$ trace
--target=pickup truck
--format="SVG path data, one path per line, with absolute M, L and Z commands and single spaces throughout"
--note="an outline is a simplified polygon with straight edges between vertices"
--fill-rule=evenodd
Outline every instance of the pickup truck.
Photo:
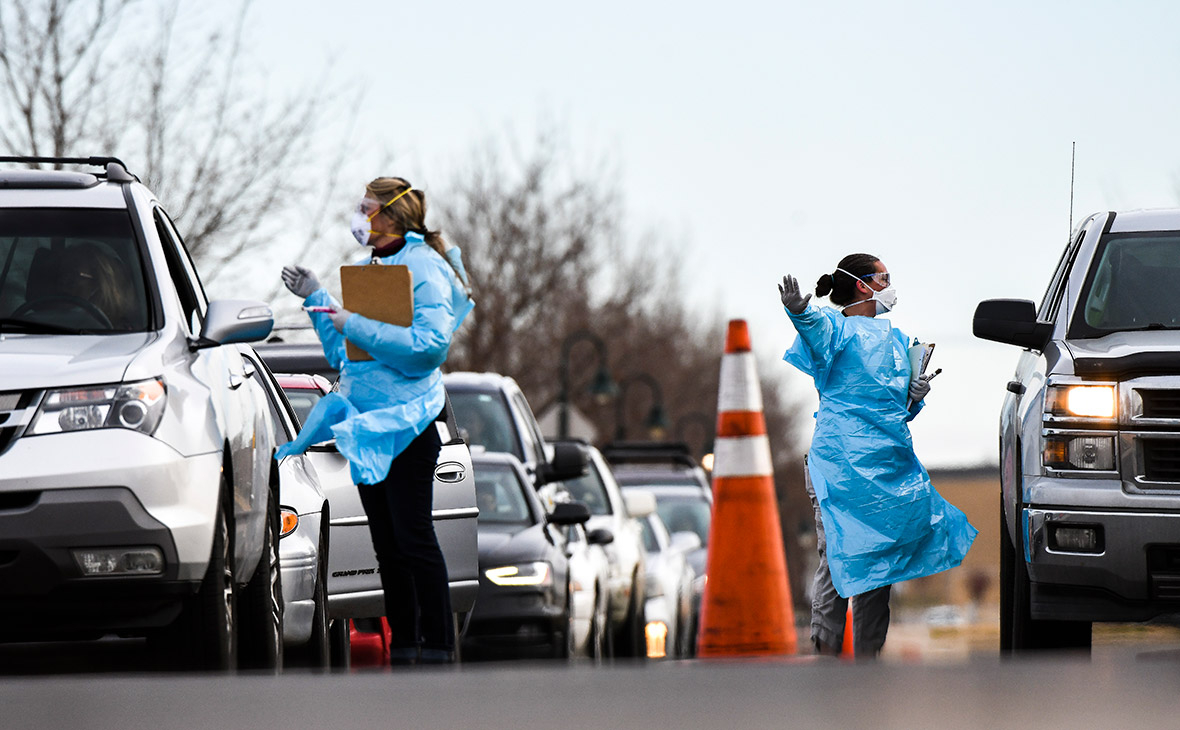
M 1075 229 L 1039 306 L 1028 300 L 988 300 L 977 305 L 973 325 L 975 336 L 1023 348 L 1003 403 L 1000 424 L 1001 520 L 1001 650 L 1020 652 L 1042 649 L 1090 649 L 1093 621 L 1143 621 L 1180 610 L 1180 288 L 1180 209 L 1091 214 Z

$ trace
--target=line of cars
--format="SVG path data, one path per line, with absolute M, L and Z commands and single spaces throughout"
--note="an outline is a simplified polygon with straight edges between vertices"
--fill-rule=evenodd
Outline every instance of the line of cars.
M 0 170 L 0 619 L 0 641 L 144 636 L 169 666 L 211 669 L 347 666 L 358 655 L 382 662 L 384 597 L 366 520 L 346 462 L 330 441 L 277 462 L 274 457 L 336 378 L 318 345 L 258 344 L 274 327 L 270 308 L 260 301 L 209 301 L 182 239 L 155 196 L 115 158 L 62 159 L 49 162 L 99 167 L 98 172 L 24 169 Z M 545 441 L 524 397 L 512 379 L 490 374 L 447 374 L 448 406 L 435 424 L 444 443 L 434 475 L 434 522 L 448 566 L 457 633 L 470 654 L 629 657 L 691 652 L 692 611 L 676 607 L 703 573 L 690 569 L 698 544 L 663 529 L 658 493 L 621 489 L 603 455 L 586 443 Z M 41 159 L 1 158 L 30 165 Z

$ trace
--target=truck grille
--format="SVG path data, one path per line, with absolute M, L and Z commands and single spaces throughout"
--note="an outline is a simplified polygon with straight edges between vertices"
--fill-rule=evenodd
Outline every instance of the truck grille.
M 1180 440 L 1162 439 L 1141 439 L 1143 457 L 1144 479 L 1148 481 L 1171 482 L 1180 482 Z
M 1180 390 L 1153 390 L 1141 389 L 1137 391 L 1142 399 L 1142 416 L 1148 418 L 1172 419 L 1180 418 Z

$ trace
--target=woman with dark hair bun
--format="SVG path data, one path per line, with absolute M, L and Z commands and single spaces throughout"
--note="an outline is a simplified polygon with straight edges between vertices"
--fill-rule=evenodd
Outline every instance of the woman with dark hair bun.
M 811 635 L 816 652 L 838 654 L 843 643 L 848 600 L 852 599 L 855 656 L 876 657 L 884 644 L 889 622 L 889 599 L 891 584 L 948 570 L 961 562 L 977 533 L 960 510 L 946 502 L 935 490 L 914 452 L 908 424 L 921 409 L 931 386 L 925 378 L 911 378 L 908 338 L 879 315 L 894 309 L 897 299 L 886 266 L 868 253 L 844 256 L 835 270 L 818 278 L 815 295 L 828 298 L 837 308 L 812 306 L 811 294 L 803 295 L 795 278 L 787 274 L 779 287 L 781 300 L 799 335 L 783 359 L 813 378 L 820 398 L 813 438 L 806 460 L 805 481 L 815 514 L 820 562 L 813 580 Z

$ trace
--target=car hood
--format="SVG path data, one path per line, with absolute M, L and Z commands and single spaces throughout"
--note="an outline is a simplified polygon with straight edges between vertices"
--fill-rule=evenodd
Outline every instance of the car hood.
M 19 390 L 120 382 L 133 358 L 155 337 L 154 333 L 131 333 L 112 335 L 33 335 L 5 333 L 0 339 L 0 381 L 6 389 Z
M 552 546 L 545 538 L 542 524 L 527 526 L 495 526 L 479 525 L 477 534 L 478 544 L 478 561 L 481 568 L 488 568 L 518 562 L 544 560 Z

